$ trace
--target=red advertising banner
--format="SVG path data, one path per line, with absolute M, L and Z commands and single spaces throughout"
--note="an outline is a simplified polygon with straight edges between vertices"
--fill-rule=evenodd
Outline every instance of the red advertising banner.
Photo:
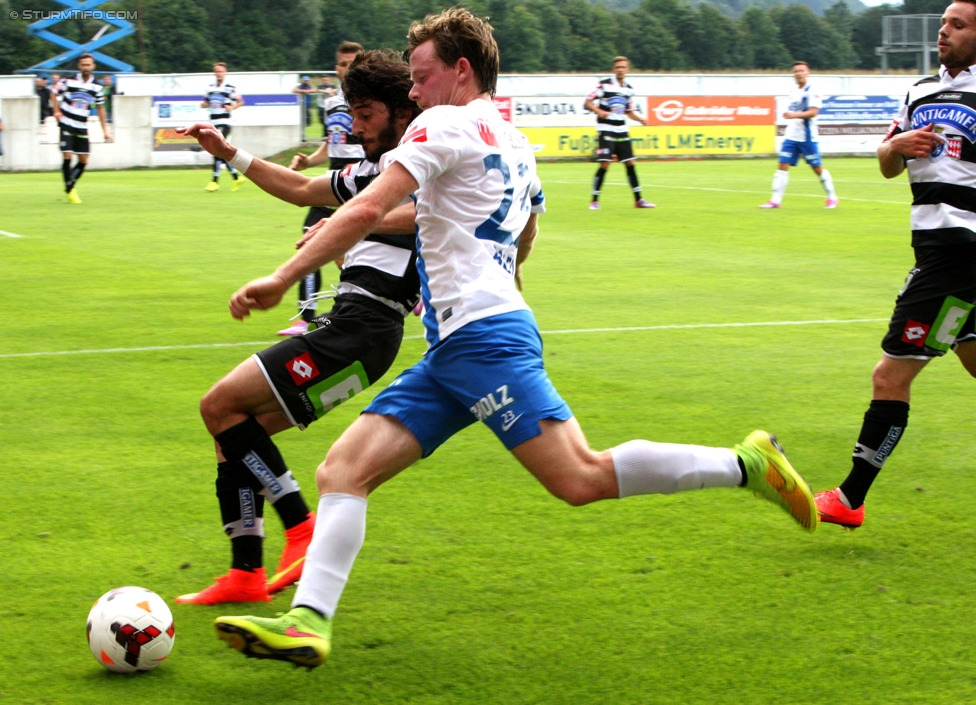
M 498 96 L 492 98 L 493 104 L 505 120 L 511 123 L 512 121 L 512 98 L 508 97 L 496 97 Z
M 774 125 L 776 121 L 776 97 L 761 96 L 751 97 L 730 96 L 710 97 L 686 96 L 654 96 L 647 99 L 647 117 L 649 126 L 673 126 L 680 127 L 695 126 L 752 125 Z

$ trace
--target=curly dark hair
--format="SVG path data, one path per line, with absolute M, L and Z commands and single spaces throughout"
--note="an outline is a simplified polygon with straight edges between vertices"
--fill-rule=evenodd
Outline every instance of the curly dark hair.
M 411 120 L 422 111 L 409 96 L 412 85 L 409 66 L 404 59 L 402 53 L 391 49 L 379 49 L 359 53 L 346 72 L 342 85 L 346 100 L 349 105 L 367 101 L 374 101 L 384 104 L 392 115 L 398 109 L 407 109 L 411 111 Z

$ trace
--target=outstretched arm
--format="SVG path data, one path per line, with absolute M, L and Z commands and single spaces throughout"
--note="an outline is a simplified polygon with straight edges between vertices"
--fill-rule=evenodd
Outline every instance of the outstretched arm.
M 331 179 L 328 175 L 311 178 L 284 167 L 255 157 L 244 172 L 248 178 L 264 191 L 280 199 L 298 206 L 336 206 L 340 205 L 331 188 Z M 195 138 L 206 151 L 218 158 L 229 162 L 238 152 L 238 148 L 226 141 L 222 134 L 212 125 L 199 123 L 187 128 L 177 128 L 178 132 Z
M 302 248 L 271 275 L 251 282 L 240 289 L 232 296 L 229 307 L 233 318 L 242 319 L 249 315 L 251 310 L 263 310 L 276 306 L 287 291 L 305 275 L 342 256 L 348 249 L 378 228 L 385 217 L 419 186 L 412 175 L 399 163 L 393 163 L 367 188 L 335 213 Z

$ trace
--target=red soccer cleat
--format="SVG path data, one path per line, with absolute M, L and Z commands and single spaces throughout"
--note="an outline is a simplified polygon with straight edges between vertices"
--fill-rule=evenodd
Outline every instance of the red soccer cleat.
M 847 529 L 852 530 L 862 526 L 864 518 L 864 504 L 856 509 L 849 509 L 839 497 L 839 487 L 832 490 L 820 492 L 815 495 L 815 501 L 820 520 L 824 522 L 837 524 Z
M 310 512 L 305 521 L 285 531 L 286 542 L 276 572 L 268 581 L 267 590 L 269 594 L 274 594 L 283 590 L 298 581 L 301 576 L 307 550 L 312 539 L 315 522 L 315 512 Z
M 266 574 L 264 568 L 260 568 L 252 572 L 232 568 L 226 575 L 219 577 L 213 585 L 199 592 L 179 596 L 175 599 L 176 603 L 186 604 L 213 605 L 228 603 L 269 602 L 271 598 L 266 587 Z

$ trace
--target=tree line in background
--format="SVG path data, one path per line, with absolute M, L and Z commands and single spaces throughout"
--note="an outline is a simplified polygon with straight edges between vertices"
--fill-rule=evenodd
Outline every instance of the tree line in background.
M 613 56 L 627 54 L 635 71 L 735 71 L 788 69 L 794 60 L 806 60 L 814 70 L 870 70 L 879 68 L 875 48 L 881 45 L 883 16 L 897 14 L 942 13 L 948 0 L 905 0 L 902 5 L 881 5 L 855 14 L 843 0 L 838 0 L 820 16 L 803 3 L 766 7 L 722 0 L 693 4 L 687 0 L 643 0 L 635 10 L 616 10 L 584 0 L 472 0 L 461 4 L 491 20 L 501 52 L 501 71 L 507 73 L 608 72 Z M 101 5 L 98 9 L 137 12 L 136 32 L 106 47 L 103 52 L 148 73 L 207 72 L 215 61 L 226 61 L 231 71 L 333 70 L 335 46 L 347 38 L 369 47 L 405 48 L 406 31 L 412 20 L 454 4 L 431 0 L 295 0 L 287 5 L 269 0 L 119 0 Z M 32 10 L 55 12 L 65 8 L 48 0 L 0 0 L 0 75 L 24 69 L 63 51 L 27 33 L 28 22 L 10 19 L 10 11 L 29 5 Z M 61 21 L 51 31 L 80 43 L 90 40 L 104 26 L 100 20 Z M 892 68 L 915 68 L 916 57 L 898 54 L 890 60 Z

